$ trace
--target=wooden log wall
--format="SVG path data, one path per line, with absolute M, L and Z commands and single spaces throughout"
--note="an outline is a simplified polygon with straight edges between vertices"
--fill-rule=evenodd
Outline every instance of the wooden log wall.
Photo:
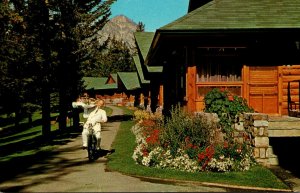
M 290 66 L 283 66 L 282 69 L 282 96 L 283 94 L 282 101 L 282 113 L 283 115 L 287 115 L 288 113 L 288 82 L 291 81 L 296 80 L 300 80 L 300 65 L 292 65 Z M 297 82 L 292 82 L 290 85 L 291 100 L 294 101 L 299 101 L 299 90 L 298 86 L 299 86 Z

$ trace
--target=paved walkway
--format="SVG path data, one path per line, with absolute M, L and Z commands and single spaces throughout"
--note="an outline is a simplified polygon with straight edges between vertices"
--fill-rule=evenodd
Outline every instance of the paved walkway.
M 206 186 L 200 186 L 196 184 L 182 184 L 150 182 L 137 178 L 124 175 L 117 172 L 112 172 L 106 171 L 107 158 L 104 155 L 91 164 L 88 160 L 86 151 L 81 149 L 81 135 L 75 138 L 74 138 L 68 143 L 55 150 L 47 159 L 41 160 L 13 178 L 14 179 L 1 182 L 0 187 L 0 192 L 225 192 L 229 190 L 225 188 L 218 188 Z M 101 147 L 108 152 L 114 139 L 120 124 L 118 120 L 104 124 L 102 133 L 103 139 L 101 143 Z M 112 106 L 113 110 L 112 116 L 121 115 L 122 111 L 118 108 Z M 1 175 L 5 175 L 5 172 L 1 172 Z

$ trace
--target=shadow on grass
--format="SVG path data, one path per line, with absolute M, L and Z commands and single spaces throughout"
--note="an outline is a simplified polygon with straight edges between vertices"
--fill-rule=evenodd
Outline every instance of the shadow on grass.
M 67 143 L 71 137 L 72 138 L 76 137 L 82 132 L 69 127 L 71 128 L 68 128 L 64 131 L 57 130 L 52 132 L 50 136 L 46 138 L 45 138 L 41 135 L 41 131 L 37 131 L 22 135 L 13 137 L 10 139 L 11 141 L 16 140 L 15 142 L 10 143 L 3 145 L 0 146 L 0 157 L 4 157 L 11 154 L 31 150 L 35 150 L 44 146 L 55 145 L 61 145 Z M 1 140 L 1 143 L 7 142 L 6 138 L 5 140 Z M 20 141 L 16 141 L 19 137 Z M 23 138 L 26 137 L 28 138 Z
M 33 127 L 34 127 L 38 126 L 42 124 L 42 119 L 38 119 L 36 120 L 35 120 L 30 123 L 27 122 L 23 123 L 19 123 L 21 124 L 17 127 L 14 127 L 16 126 L 12 124 L 9 126 L 5 125 L 1 127 L 7 126 L 5 128 L 5 129 L 0 132 L 2 138 L 5 137 L 16 134 L 29 129 Z M 51 117 L 51 121 L 52 121 L 56 119 L 56 116 L 52 116 L 54 117 Z
M 41 133 L 41 131 L 34 131 L 27 133 L 18 135 L 14 135 L 1 138 L 0 139 L 1 143 L 7 143 L 18 140 L 18 139 L 23 138 L 24 138 L 37 135 Z M 2 148 L 2 145 L 0 145 L 0 148 Z
M 60 163 L 54 164 L 49 164 L 46 171 L 44 167 L 37 167 L 37 169 L 28 169 L 35 164 L 39 164 L 43 163 L 43 165 L 48 162 L 49 158 L 53 158 L 59 152 L 53 151 L 54 146 L 67 144 L 73 138 L 77 137 L 81 132 L 81 130 L 69 127 L 64 131 L 57 130 L 51 133 L 51 136 L 46 139 L 42 136 L 38 135 L 32 138 L 5 145 L 0 147 L 0 157 L 4 158 L 5 157 L 10 155 L 15 154 L 12 158 L 4 161 L 0 161 L 0 169 L 1 173 L 6 175 L 0 175 L 0 182 L 11 180 L 18 176 L 37 174 L 41 174 L 44 172 L 48 172 L 49 168 L 53 167 L 53 170 L 59 170 L 63 171 L 64 167 L 68 167 L 83 164 L 80 162 L 71 162 L 67 160 L 61 160 Z M 20 190 L 12 189 L 7 190 L 2 187 L 0 191 L 11 191 L 16 192 Z M 73 151 L 75 148 L 66 150 L 67 151 Z M 35 152 L 33 153 L 27 153 L 29 152 Z M 79 147 L 75 147 L 78 149 Z

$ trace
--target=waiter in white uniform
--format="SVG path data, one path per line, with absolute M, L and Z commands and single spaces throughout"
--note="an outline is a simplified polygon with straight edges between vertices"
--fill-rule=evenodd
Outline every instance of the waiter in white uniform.
M 97 149 L 100 150 L 101 136 L 101 123 L 106 122 L 107 122 L 107 117 L 106 112 L 100 107 L 104 106 L 104 101 L 102 100 L 98 100 L 96 103 L 96 107 L 89 115 L 83 127 L 82 136 L 83 148 L 85 149 L 87 146 L 88 132 L 88 128 L 90 124 L 91 124 L 96 136 L 97 140 Z

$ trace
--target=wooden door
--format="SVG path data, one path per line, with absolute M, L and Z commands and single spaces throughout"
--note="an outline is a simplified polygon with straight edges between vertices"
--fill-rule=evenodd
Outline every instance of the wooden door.
M 256 112 L 270 114 L 278 114 L 279 112 L 278 89 L 278 67 L 275 67 L 272 66 L 268 67 L 250 67 L 249 70 L 249 80 L 248 84 L 249 98 L 249 105 L 253 107 L 254 108 Z

